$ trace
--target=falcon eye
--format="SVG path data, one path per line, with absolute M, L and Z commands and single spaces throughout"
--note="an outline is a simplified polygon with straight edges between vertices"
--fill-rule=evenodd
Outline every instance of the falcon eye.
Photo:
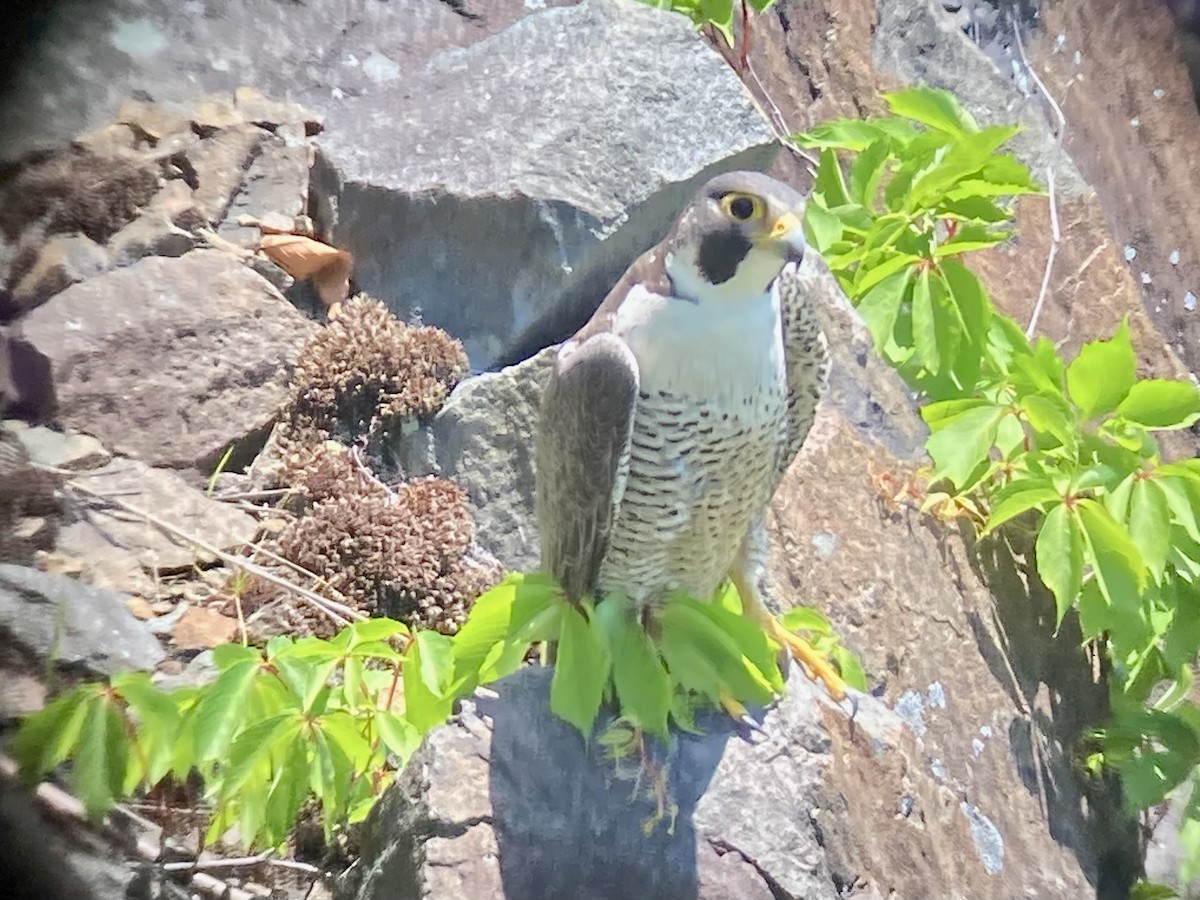
M 759 217 L 762 213 L 762 203 L 756 198 L 747 194 L 730 193 L 721 198 L 721 205 L 726 214 L 735 220 L 744 221 Z

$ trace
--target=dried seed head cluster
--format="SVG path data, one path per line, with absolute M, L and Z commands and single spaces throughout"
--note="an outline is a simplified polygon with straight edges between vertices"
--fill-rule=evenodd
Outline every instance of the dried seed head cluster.
M 290 443 L 282 463 L 282 479 L 290 487 L 294 489 L 310 504 L 360 490 L 372 479 L 355 464 L 349 449 L 332 441 L 313 439 L 309 434 L 310 440 L 294 440 Z
M 357 473 L 337 481 L 338 492 L 322 491 L 307 515 L 293 521 L 277 538 L 281 555 L 325 579 L 331 586 L 367 610 L 399 619 L 414 628 L 432 628 L 452 635 L 460 627 L 474 598 L 497 582 L 502 573 L 495 565 L 478 563 L 470 552 L 474 526 L 463 489 L 437 477 L 413 480 L 392 490 Z
M 293 380 L 296 392 L 291 409 L 291 423 L 298 428 L 310 428 L 344 440 L 387 432 L 409 418 L 428 419 L 440 408 L 452 388 L 466 374 L 468 361 L 462 344 L 437 327 L 411 326 L 399 321 L 378 301 L 360 295 L 341 305 L 337 317 L 310 339 L 301 354 Z
M 102 156 L 78 146 L 61 152 L 38 152 L 0 171 L 0 229 L 9 240 L 14 240 L 28 227 L 44 219 L 46 235 L 81 232 L 101 245 L 136 216 L 138 208 L 149 202 L 159 188 L 160 181 L 156 166 L 123 158 Z

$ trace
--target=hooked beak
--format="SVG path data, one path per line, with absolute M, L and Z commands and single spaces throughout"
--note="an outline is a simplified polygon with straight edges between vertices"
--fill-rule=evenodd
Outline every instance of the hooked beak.
M 797 213 L 789 211 L 782 214 L 774 222 L 769 233 L 768 240 L 772 242 L 781 244 L 786 247 L 788 260 L 802 261 L 806 245 L 801 217 Z

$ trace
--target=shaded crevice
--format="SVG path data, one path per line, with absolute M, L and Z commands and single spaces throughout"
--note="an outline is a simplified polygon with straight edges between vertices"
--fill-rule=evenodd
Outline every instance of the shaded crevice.
M 705 838 L 712 849 L 720 856 L 730 853 L 736 854 L 741 860 L 754 869 L 771 893 L 774 900 L 799 900 L 793 895 L 787 891 L 754 859 L 743 851 L 726 841 L 709 837 Z
M 472 829 L 480 825 L 485 825 L 489 827 L 494 827 L 494 817 L 490 815 L 480 815 L 453 822 L 442 820 L 431 821 L 428 833 L 429 837 L 448 839 L 455 839 L 463 836 Z

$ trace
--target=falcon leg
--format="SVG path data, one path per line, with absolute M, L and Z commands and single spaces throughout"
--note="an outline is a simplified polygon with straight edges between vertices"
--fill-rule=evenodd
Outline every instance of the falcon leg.
M 729 573 L 730 579 L 737 590 L 743 606 L 743 614 L 760 624 L 772 639 L 787 649 L 790 655 L 798 661 L 810 679 L 820 680 L 834 701 L 840 702 L 847 696 L 847 685 L 828 660 L 811 646 L 808 641 L 784 628 L 765 605 L 755 574 L 760 571 L 765 542 L 761 521 L 750 526 L 739 550 L 738 556 Z
M 787 649 L 790 655 L 799 662 L 810 679 L 820 680 L 832 698 L 839 702 L 845 698 L 848 686 L 824 656 L 814 649 L 808 641 L 784 628 L 765 606 L 759 593 L 744 577 L 731 572 L 731 578 L 743 602 L 744 614 L 760 624 L 772 639 Z

